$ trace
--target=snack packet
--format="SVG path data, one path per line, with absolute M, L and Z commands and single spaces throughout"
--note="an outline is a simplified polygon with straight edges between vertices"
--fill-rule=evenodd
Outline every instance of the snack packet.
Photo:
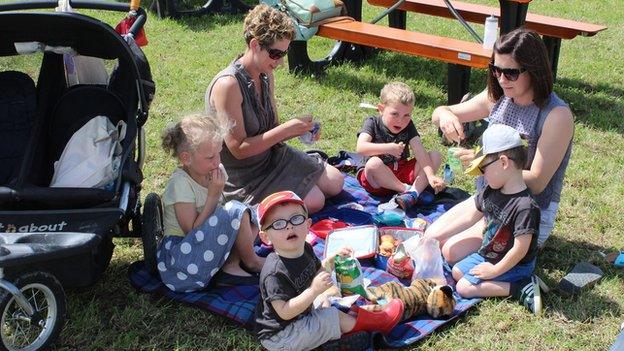
M 343 296 L 358 294 L 362 296 L 367 296 L 363 285 L 363 278 L 361 266 L 358 260 L 353 257 L 343 257 L 339 255 L 336 255 L 334 263 L 335 267 L 336 276 L 341 292 Z

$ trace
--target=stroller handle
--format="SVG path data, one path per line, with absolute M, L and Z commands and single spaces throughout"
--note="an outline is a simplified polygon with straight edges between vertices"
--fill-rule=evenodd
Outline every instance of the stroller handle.
M 137 34 L 147 21 L 147 16 L 145 10 L 139 7 L 140 3 L 140 0 L 133 0 L 129 3 L 107 2 L 91 0 L 68 0 L 71 7 L 78 9 L 85 9 L 102 10 L 122 12 L 127 12 L 132 11 L 136 12 L 136 19 L 128 32 L 136 38 Z M 58 7 L 58 0 L 29 0 L 25 1 L 20 1 L 4 3 L 0 3 L 0 12 L 21 10 L 42 9 L 52 9 Z
M 83 9 L 105 10 L 109 11 L 126 12 L 130 11 L 131 5 L 127 3 L 123 3 L 91 0 L 69 0 L 69 4 L 72 8 Z M 21 1 L 17 1 L 4 3 L 0 3 L 0 11 L 11 11 L 37 9 L 55 9 L 58 5 L 58 0 L 29 0 Z M 143 11 L 140 8 L 136 11 Z M 137 4 L 133 2 L 133 6 Z

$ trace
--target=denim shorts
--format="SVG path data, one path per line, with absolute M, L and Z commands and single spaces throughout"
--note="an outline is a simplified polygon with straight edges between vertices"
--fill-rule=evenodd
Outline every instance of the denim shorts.
M 506 272 L 489 280 L 491 281 L 506 282 L 515 282 L 531 276 L 535 267 L 536 261 L 535 259 L 528 263 L 516 265 Z M 487 261 L 483 257 L 477 253 L 473 253 L 459 262 L 454 266 L 462 272 L 465 279 L 473 285 L 477 285 L 481 283 L 482 279 L 476 277 L 469 273 L 472 268 Z

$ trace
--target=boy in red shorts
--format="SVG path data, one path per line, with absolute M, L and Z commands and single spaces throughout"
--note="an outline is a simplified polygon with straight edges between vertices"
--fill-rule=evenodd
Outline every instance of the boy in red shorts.
M 381 91 L 380 96 L 381 102 L 378 106 L 378 110 L 381 115 L 368 117 L 358 135 L 356 150 L 359 154 L 369 157 L 364 167 L 358 171 L 357 178 L 363 188 L 373 195 L 382 196 L 387 196 L 398 193 L 395 201 L 404 209 L 416 203 L 426 187 L 430 185 L 436 193 L 445 188 L 445 183 L 441 178 L 435 175 L 441 163 L 441 155 L 436 151 L 426 151 L 421 142 L 420 137 L 411 118 L 415 100 L 414 93 L 408 85 L 400 82 L 393 82 L 385 85 Z M 410 146 L 413 151 L 415 157 L 410 159 Z

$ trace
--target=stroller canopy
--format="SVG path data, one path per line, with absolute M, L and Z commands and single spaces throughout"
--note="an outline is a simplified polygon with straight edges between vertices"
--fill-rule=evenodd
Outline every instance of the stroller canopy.
M 123 100 L 134 100 L 126 95 L 133 96 L 137 88 L 140 101 L 138 117 L 138 124 L 143 125 L 147 117 L 147 109 L 154 93 L 154 87 L 149 66 L 143 53 L 132 39 L 126 40 L 107 24 L 91 17 L 76 13 L 44 12 L 40 13 L 32 12 L 0 12 L 0 56 L 10 56 L 19 54 L 15 44 L 36 42 L 47 47 L 69 47 L 80 55 L 96 57 L 109 60 L 119 59 L 119 66 L 113 75 L 117 74 L 117 85 L 134 91 L 119 91 Z M 134 104 L 130 103 L 127 107 L 131 108 L 136 105 L 136 100 Z M 133 81 L 137 81 L 142 84 L 134 84 Z M 0 5 L 0 11 L 5 9 Z

